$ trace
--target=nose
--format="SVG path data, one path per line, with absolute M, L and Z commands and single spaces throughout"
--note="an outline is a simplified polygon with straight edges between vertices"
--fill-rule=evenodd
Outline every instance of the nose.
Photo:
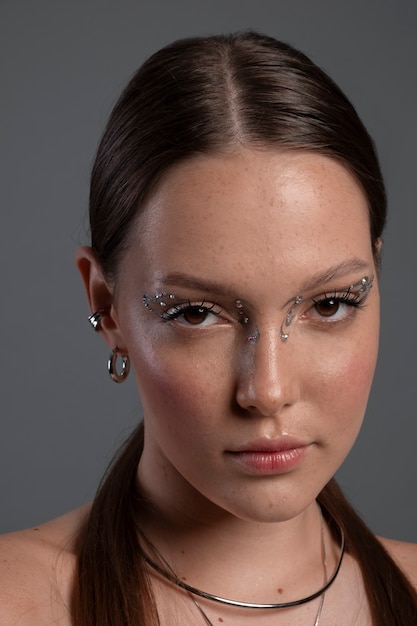
M 239 406 L 247 412 L 264 416 L 273 416 L 278 414 L 284 407 L 292 405 L 297 399 L 299 390 L 299 378 L 292 365 L 294 356 L 288 343 L 281 340 L 279 334 L 279 329 L 274 328 L 267 332 L 263 329 L 258 343 L 247 347 L 247 351 L 243 359 L 241 359 L 238 368 L 238 377 L 236 393 L 236 400 Z

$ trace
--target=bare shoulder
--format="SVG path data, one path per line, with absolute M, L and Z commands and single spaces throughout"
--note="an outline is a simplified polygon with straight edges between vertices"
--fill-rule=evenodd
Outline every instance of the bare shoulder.
M 417 544 L 404 542 L 383 538 L 379 538 L 384 547 L 400 568 L 406 575 L 413 585 L 417 588 Z
M 88 511 L 87 506 L 34 528 L 0 536 L 0 626 L 43 626 L 47 623 L 62 626 L 70 626 L 69 607 L 70 597 L 75 561 L 75 540 L 78 530 Z

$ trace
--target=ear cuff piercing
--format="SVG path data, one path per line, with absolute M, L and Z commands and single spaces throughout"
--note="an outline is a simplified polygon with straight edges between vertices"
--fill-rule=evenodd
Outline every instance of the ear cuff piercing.
M 88 319 L 93 329 L 94 330 L 98 332 L 100 330 L 100 326 L 102 318 L 106 315 L 106 312 L 102 309 L 101 309 L 91 314 Z

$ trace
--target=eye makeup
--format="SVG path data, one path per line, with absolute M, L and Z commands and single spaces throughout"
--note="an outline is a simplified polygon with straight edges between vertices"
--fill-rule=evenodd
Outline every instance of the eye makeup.
M 250 319 L 245 310 L 242 300 L 239 299 L 235 300 L 235 305 L 239 313 L 239 320 L 241 324 L 247 325 L 250 323 Z M 258 328 L 259 327 L 255 327 L 252 333 L 249 334 L 248 339 L 250 343 L 254 344 L 258 342 L 260 337 L 260 332 Z
M 166 314 L 170 307 L 172 307 L 176 298 L 173 294 L 162 292 L 156 292 L 151 296 L 143 293 L 142 300 L 145 307 L 163 319 L 167 319 Z
M 315 306 L 321 303 L 333 303 L 337 305 L 343 303 L 358 308 L 367 298 L 372 287 L 374 275 L 369 276 L 365 276 L 358 281 L 346 287 L 336 290 L 330 295 L 326 293 L 312 299 Z M 289 336 L 288 328 L 292 323 L 295 317 L 295 313 L 298 306 L 306 301 L 305 297 L 301 295 L 297 295 L 291 300 L 291 304 L 280 327 L 280 337 L 282 341 L 286 341 Z
M 180 298 L 170 292 L 155 291 L 153 295 L 143 294 L 142 301 L 144 306 L 166 322 L 177 320 L 180 324 L 186 327 L 204 328 L 216 323 L 214 318 L 222 316 L 227 320 L 239 323 L 250 331 L 247 339 L 249 343 L 256 344 L 260 338 L 260 331 L 257 325 L 253 324 L 244 300 L 238 298 L 231 303 L 229 312 L 216 303 Z M 281 324 L 279 334 L 280 338 L 284 343 L 289 337 L 289 329 L 296 317 L 298 308 L 302 304 L 311 303 L 311 310 L 316 309 L 316 320 L 326 320 L 334 322 L 339 319 L 336 315 L 341 305 L 358 308 L 365 302 L 372 287 L 374 275 L 362 277 L 356 282 L 342 288 L 313 297 L 306 297 L 302 295 L 297 295 L 288 302 L 289 307 Z
M 231 307 L 233 315 L 228 314 L 218 305 L 214 303 L 209 303 L 205 301 L 195 302 L 189 299 L 184 301 L 173 294 L 160 291 L 156 291 L 153 296 L 147 294 L 143 294 L 142 299 L 144 306 L 165 321 L 170 321 L 181 318 L 189 321 L 184 325 L 193 326 L 200 326 L 209 325 L 204 323 L 207 319 L 209 315 L 218 316 L 222 314 L 236 322 L 244 326 L 250 326 L 251 322 L 250 318 L 243 300 L 239 299 L 235 300 Z M 260 334 L 259 330 L 256 326 L 251 331 L 247 338 L 250 343 L 256 343 L 259 339 Z M 194 323 L 190 323 L 190 318 L 194 318 Z

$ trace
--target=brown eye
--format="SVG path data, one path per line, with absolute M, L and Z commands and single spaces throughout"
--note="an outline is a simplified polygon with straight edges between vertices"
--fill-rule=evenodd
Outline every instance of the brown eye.
M 168 322 L 174 322 L 185 327 L 208 327 L 219 323 L 219 315 L 221 318 L 223 324 L 228 320 L 225 315 L 222 315 L 223 311 L 219 306 L 213 303 L 206 303 L 195 304 L 190 303 L 177 305 L 163 312 L 162 319 Z
M 315 303 L 314 307 L 317 313 L 322 317 L 331 317 L 337 314 L 339 310 L 340 305 L 340 301 L 336 299 L 330 298 L 331 299 L 326 299 L 319 301 Z
M 207 317 L 210 313 L 209 309 L 203 307 L 191 306 L 183 310 L 182 313 L 183 320 L 188 324 L 193 325 L 197 325 L 201 324 L 205 322 Z

